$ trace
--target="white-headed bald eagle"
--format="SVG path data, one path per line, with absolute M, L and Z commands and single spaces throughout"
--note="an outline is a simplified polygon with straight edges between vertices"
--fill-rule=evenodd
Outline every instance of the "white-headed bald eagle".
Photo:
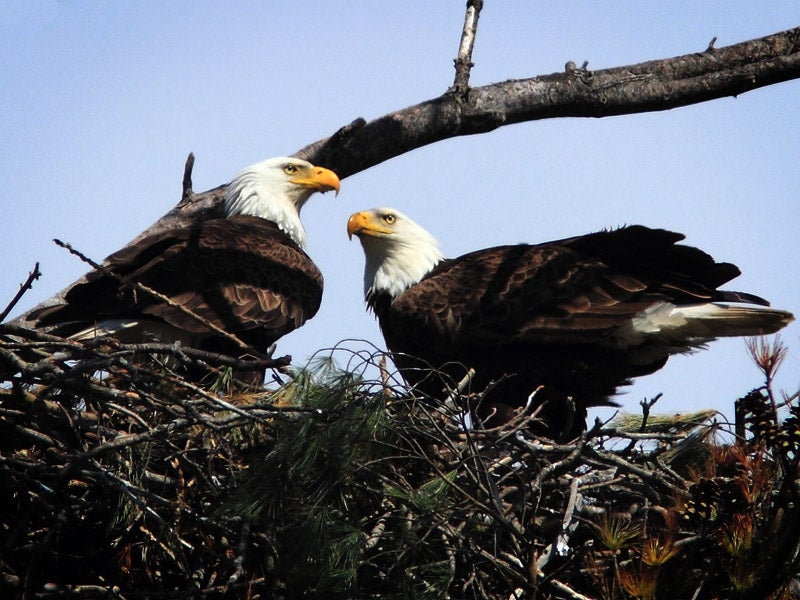
M 232 334 L 259 351 L 266 352 L 270 345 L 314 316 L 321 303 L 323 280 L 320 271 L 304 251 L 305 233 L 298 214 L 313 192 L 339 191 L 339 178 L 331 171 L 296 158 L 277 157 L 252 165 L 236 175 L 225 191 L 225 217 L 196 222 L 191 227 L 170 229 L 144 238 L 108 257 L 103 264 L 107 272 L 93 271 L 65 294 L 63 302 L 31 311 L 20 322 L 64 337 L 81 338 L 110 334 L 125 342 L 159 341 L 166 342 L 180 341 L 200 349 L 237 356 L 245 351 L 178 307 L 185 307 L 217 327 Z M 169 298 L 177 308 L 121 282 L 110 273 L 144 285 Z
M 768 302 L 751 294 L 723 291 L 717 288 L 740 274 L 734 264 L 718 263 L 701 250 L 677 243 L 685 236 L 669 231 L 633 226 L 534 245 L 508 245 L 479 250 L 454 259 L 445 259 L 432 235 L 396 209 L 382 208 L 352 214 L 347 224 L 348 236 L 359 236 L 366 258 L 364 286 L 367 305 L 377 316 L 385 341 L 406 381 L 431 396 L 441 396 L 444 385 L 458 382 L 471 366 L 475 371 L 471 389 L 481 391 L 494 384 L 483 400 L 477 415 L 507 419 L 510 407 L 523 407 L 535 389 L 534 402 L 545 403 L 541 412 L 551 437 L 574 436 L 585 427 L 586 407 L 610 403 L 610 397 L 632 378 L 659 370 L 671 354 L 690 351 L 717 337 L 762 335 L 776 332 L 794 318 L 789 312 L 767 308 Z M 563 400 L 572 399 L 577 411 L 572 419 Z

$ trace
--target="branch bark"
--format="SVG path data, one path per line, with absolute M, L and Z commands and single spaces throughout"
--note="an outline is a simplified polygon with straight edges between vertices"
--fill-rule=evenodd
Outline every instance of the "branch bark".
M 603 117 L 665 110 L 731 96 L 800 77 L 800 26 L 765 37 L 718 49 L 711 46 L 700 52 L 632 65 L 594 71 L 568 63 L 564 72 L 470 88 L 459 94 L 452 88 L 439 97 L 390 113 L 369 122 L 358 118 L 328 138 L 317 141 L 297 151 L 295 155 L 334 170 L 342 179 L 417 148 L 453 137 L 485 133 L 511 124 L 557 117 Z M 185 226 L 192 221 L 221 215 L 224 189 L 222 185 L 199 194 L 185 194 L 177 205 L 131 242 L 171 227 Z M 56 304 L 71 286 L 41 305 Z
M 665 110 L 743 93 L 766 86 L 800 77 L 800 27 L 727 47 L 633 65 L 595 71 L 570 67 L 563 72 L 520 80 L 511 80 L 470 89 L 466 101 L 460 101 L 449 93 L 381 117 L 358 128 L 346 139 L 332 143 L 328 140 L 320 140 L 300 150 L 297 155 L 333 169 L 343 178 L 419 147 L 453 137 L 485 133 L 505 125 L 556 117 L 603 117 Z
M 468 0 L 465 17 L 459 49 L 457 57 L 454 62 L 456 73 L 453 85 L 450 92 L 456 94 L 465 94 L 469 88 L 469 78 L 471 69 L 473 65 L 472 56 L 477 28 L 478 21 L 483 5 L 483 0 Z

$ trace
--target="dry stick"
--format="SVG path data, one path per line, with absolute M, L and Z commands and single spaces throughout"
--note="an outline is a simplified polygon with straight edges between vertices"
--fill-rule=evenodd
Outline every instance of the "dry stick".
M 183 363 L 194 363 L 198 359 L 206 363 L 217 363 L 239 369 L 249 370 L 286 367 L 289 363 L 288 357 L 283 357 L 276 359 L 243 359 L 190 347 L 184 347 L 178 343 L 169 344 L 165 343 L 146 342 L 137 344 L 114 344 L 114 350 L 106 354 L 101 354 L 95 362 L 110 363 L 117 359 L 121 359 L 143 353 L 172 355 Z M 97 345 L 100 337 L 80 343 L 73 342 L 74 346 L 69 346 L 80 352 L 85 350 L 87 346 Z M 17 344 L 18 347 L 31 347 L 26 344 Z M 103 339 L 101 343 L 108 344 L 109 340 Z M 91 365 L 83 370 L 91 370 Z M 48 343 L 42 343 L 45 347 Z
M 28 340 L 35 340 L 35 342 L 41 342 L 44 347 L 47 347 L 47 343 L 57 346 L 62 346 L 78 350 L 86 347 L 85 344 L 81 344 L 72 340 L 20 325 L 17 319 L 8 323 L 0 324 L 0 333 L 5 334 L 10 334 Z M 11 347 L 16 347 L 17 342 L 4 342 L 4 346 Z M 24 347 L 33 348 L 31 344 Z
M 631 432 L 612 427 L 608 428 L 605 427 L 600 430 L 600 436 L 640 441 L 666 441 L 671 442 L 685 439 L 688 435 L 684 433 L 636 432 Z
M 462 379 L 457 383 L 455 388 L 446 387 L 444 391 L 448 393 L 444 401 L 444 405 L 449 409 L 461 413 L 463 412 L 455 400 L 459 399 L 470 384 L 475 375 L 475 370 L 472 368 L 469 369 Z
M 184 169 L 182 184 L 182 193 L 181 202 L 186 202 L 193 196 L 192 183 L 192 173 L 195 160 L 194 154 L 190 153 L 187 158 Z
M 567 594 L 571 600 L 594 600 L 594 598 L 584 595 L 572 589 L 572 588 L 560 581 L 555 579 L 551 579 L 548 583 L 552 587 L 563 594 Z
M 222 354 L 189 347 L 184 347 L 177 344 L 151 343 L 143 343 L 141 344 L 119 344 L 119 350 L 109 354 L 107 358 L 123 357 L 143 353 L 171 354 L 187 363 L 189 359 L 199 359 L 206 362 L 214 362 L 244 370 L 280 367 L 288 366 L 289 362 L 287 356 L 276 359 L 241 359 Z
M 475 40 L 478 21 L 480 13 L 483 7 L 483 0 L 468 0 L 467 3 L 464 23 L 457 57 L 454 61 L 456 74 L 455 75 L 454 83 L 449 92 L 456 94 L 464 94 L 468 91 L 470 73 L 471 69 L 474 64 L 472 61 L 472 54 Z
M 659 392 L 656 396 L 649 400 L 645 398 L 639 403 L 642 408 L 642 419 L 639 430 L 641 432 L 645 432 L 651 408 L 664 394 Z M 622 455 L 626 455 L 630 454 L 637 443 L 635 439 L 631 439 L 628 445 L 621 453 Z
M 388 398 L 393 396 L 390 383 L 390 376 L 387 367 L 387 363 L 386 354 L 382 354 L 379 360 L 378 367 L 380 375 L 382 390 L 383 395 Z
M 574 512 L 578 503 L 578 499 L 580 495 L 578 490 L 582 477 L 577 477 L 572 480 L 570 488 L 570 494 L 567 506 L 562 521 L 562 526 L 554 548 L 557 553 L 561 552 L 560 547 L 562 543 L 564 547 L 568 548 L 569 544 L 569 535 L 573 520 Z
M 518 534 L 522 534 L 522 527 L 505 517 L 498 488 L 490 473 L 476 444 L 470 429 L 464 427 L 464 436 L 471 454 L 464 459 L 464 463 L 470 460 L 475 464 L 480 476 L 474 478 L 478 485 L 484 484 L 494 506 L 496 518 L 502 522 L 509 530 Z M 458 384 L 456 389 L 451 391 L 447 401 L 453 402 L 471 382 L 475 374 L 475 370 L 471 367 Z M 465 425 L 462 419 L 462 426 Z
M 429 466 L 431 466 L 440 480 L 446 485 L 454 490 L 464 498 L 472 502 L 475 506 L 493 516 L 496 512 L 495 507 L 484 502 L 472 494 L 466 489 L 455 481 L 451 480 L 438 464 L 429 461 Z M 419 456 L 426 457 L 425 449 L 416 441 L 418 440 L 403 436 L 403 439 L 413 447 Z M 501 514 L 498 520 L 515 535 L 519 535 L 519 532 L 509 523 L 505 519 Z M 382 475 L 381 479 L 386 479 Z
M 495 518 L 501 521 L 506 528 L 518 535 L 525 533 L 520 525 L 507 518 L 504 512 L 498 488 L 484 462 L 483 458 L 472 437 L 467 429 L 465 433 L 468 446 L 471 452 L 470 458 L 477 468 L 484 481 L 483 482 L 494 507 L 495 511 Z M 516 537 L 511 538 L 516 541 Z
M 38 279 L 41 275 L 39 268 L 39 262 L 36 262 L 33 271 L 29 272 L 26 282 L 21 284 L 18 292 L 0 315 L 0 324 L 14 308 L 27 290 L 31 289 L 34 281 Z
M 143 353 L 169 354 L 186 362 L 190 359 L 199 359 L 206 362 L 213 362 L 242 369 L 277 368 L 289 365 L 288 357 L 261 359 L 242 359 L 223 354 L 172 344 L 150 342 L 135 344 L 122 344 L 115 341 L 113 345 L 114 351 L 101 356 L 98 360 L 108 360 Z M 51 358 L 56 349 L 71 350 L 79 353 L 83 353 L 100 345 L 110 345 L 110 339 L 96 338 L 79 342 L 13 324 L 0 324 L 0 333 L 28 339 L 32 338 L 37 341 L 24 341 L 0 342 L 0 351 L 5 355 L 8 349 L 42 349 L 48 352 L 44 358 Z
M 244 519 L 241 526 L 239 542 L 236 549 L 236 557 L 233 562 L 234 570 L 228 580 L 228 584 L 234 584 L 241 579 L 245 574 L 243 566 L 251 530 L 251 521 L 248 519 Z
M 370 550 L 378 544 L 382 538 L 386 527 L 386 522 L 392 515 L 391 511 L 387 511 L 377 519 L 375 526 L 371 529 L 369 533 L 364 533 L 364 550 Z
M 258 356 L 263 355 L 260 351 L 247 344 L 234 335 L 225 331 L 186 307 L 175 302 L 168 297 L 138 282 L 133 281 L 114 272 L 89 258 L 74 248 L 69 244 L 54 238 L 54 243 L 65 249 L 105 275 L 110 276 L 124 285 L 132 287 L 136 290 L 143 292 L 165 303 L 169 306 L 179 310 L 228 340 L 234 343 L 244 350 Z
M 687 495 L 685 490 L 669 482 L 655 471 L 649 470 L 634 464 L 615 454 L 595 447 L 587 447 L 587 457 L 601 460 L 605 464 L 610 463 L 619 467 L 628 472 L 637 476 L 644 482 L 648 484 L 658 484 L 667 489 L 670 493 L 683 496 Z
M 74 454 L 69 462 L 61 468 L 52 488 L 58 489 L 69 474 L 74 472 L 79 465 L 88 461 L 92 463 L 100 476 L 116 478 L 111 474 L 106 472 L 102 466 L 95 462 L 94 458 L 103 453 L 151 440 L 158 436 L 170 433 L 193 425 L 193 419 L 179 418 L 170 422 L 151 427 L 148 431 L 138 434 L 119 435 L 112 440 L 95 447 L 90 450 Z M 217 401 L 229 410 L 231 409 L 239 415 L 250 419 L 261 420 L 254 415 L 250 415 L 243 411 L 224 402 Z M 130 496 L 130 484 L 124 481 L 129 487 L 122 486 L 124 492 Z M 159 515 L 150 511 L 156 518 L 160 519 Z M 118 483 L 123 480 L 117 478 L 113 479 Z
M 246 410 L 230 403 L 198 386 L 191 383 L 179 377 L 175 377 L 164 375 L 163 380 L 184 388 L 189 390 L 198 396 L 201 397 L 211 404 L 233 413 L 247 420 L 251 420 L 262 424 L 266 423 L 264 419 L 252 414 Z
M 663 393 L 658 393 L 651 399 L 644 399 L 640 401 L 640 405 L 642 408 L 642 422 L 640 426 L 640 432 L 644 432 L 646 428 L 651 409 L 655 404 L 663 395 Z

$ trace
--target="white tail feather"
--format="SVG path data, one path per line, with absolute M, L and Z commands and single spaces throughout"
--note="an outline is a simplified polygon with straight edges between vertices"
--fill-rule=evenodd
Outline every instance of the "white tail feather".
M 789 312 L 762 306 L 715 303 L 687 306 L 678 306 L 668 303 L 660 303 L 649 308 L 635 317 L 624 331 L 620 331 L 619 339 L 624 343 L 635 345 L 651 340 L 669 344 L 696 346 L 719 337 L 746 336 L 754 336 L 770 334 L 778 331 L 794 319 L 793 315 Z
M 70 335 L 69 339 L 80 341 L 85 341 L 99 337 L 114 335 L 127 329 L 135 327 L 139 324 L 137 321 L 118 319 L 112 320 L 100 321 Z
M 85 341 L 99 337 L 112 336 L 124 343 L 137 343 L 148 342 L 173 343 L 177 341 L 190 345 L 194 342 L 196 337 L 187 332 L 160 321 L 143 319 L 110 319 L 100 321 L 70 335 L 68 338 L 79 341 Z

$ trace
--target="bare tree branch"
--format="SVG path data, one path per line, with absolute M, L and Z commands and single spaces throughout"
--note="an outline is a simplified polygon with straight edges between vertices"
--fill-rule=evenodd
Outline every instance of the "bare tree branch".
M 14 297 L 0 314 L 0 324 L 4 320 L 13 309 L 28 289 L 31 289 L 34 281 L 38 279 L 41 275 L 38 262 L 36 262 L 33 270 L 29 273 L 25 282 L 19 286 L 20 288 Z
M 365 124 L 348 139 L 332 144 L 327 140 L 321 140 L 300 150 L 297 154 L 334 169 L 343 178 L 416 148 L 453 137 L 487 132 L 504 125 L 555 117 L 601 117 L 664 110 L 744 93 L 751 90 L 800 77 L 800 27 L 777 34 L 719 49 L 633 65 L 595 71 L 578 69 L 522 80 L 511 80 L 471 89 L 467 104 L 458 103 L 448 94 L 384 116 Z

